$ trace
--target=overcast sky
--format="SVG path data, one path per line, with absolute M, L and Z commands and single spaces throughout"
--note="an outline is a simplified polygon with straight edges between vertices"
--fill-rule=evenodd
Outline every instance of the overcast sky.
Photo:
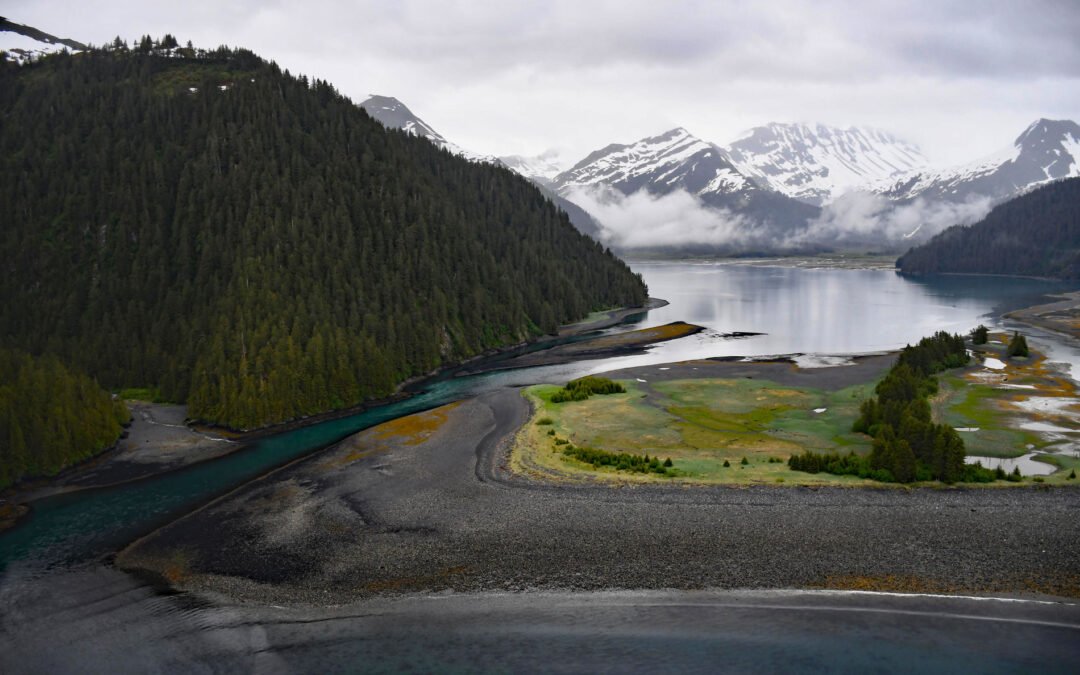
M 1080 119 L 1080 1 L 907 0 L 890 2 L 770 0 L 766 2 L 591 0 L 484 1 L 250 0 L 0 0 L 0 15 L 63 37 L 102 44 L 118 34 L 130 41 L 145 32 L 157 37 L 167 32 L 201 46 L 245 46 L 295 72 L 325 79 L 359 103 L 369 92 L 396 96 L 447 138 L 473 151 L 496 154 L 536 154 L 554 147 L 573 160 L 610 142 L 628 142 L 680 125 L 706 140 L 724 144 L 749 127 L 776 120 L 879 127 L 918 143 L 934 163 L 949 164 L 976 158 L 1006 145 L 1037 117 Z

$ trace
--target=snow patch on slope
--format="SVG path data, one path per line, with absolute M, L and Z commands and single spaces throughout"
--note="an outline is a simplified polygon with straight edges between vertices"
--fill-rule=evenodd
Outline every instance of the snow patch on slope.
M 24 63 L 51 54 L 67 51 L 74 53 L 80 51 L 61 44 L 49 44 L 21 34 L 8 31 L 0 31 L 0 51 L 7 52 L 9 60 Z

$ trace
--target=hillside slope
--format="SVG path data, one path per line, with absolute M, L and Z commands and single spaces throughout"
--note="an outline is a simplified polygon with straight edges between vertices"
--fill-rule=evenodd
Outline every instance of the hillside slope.
M 643 303 L 647 289 L 623 263 L 582 234 L 531 184 L 504 168 L 466 161 L 404 132 L 388 131 L 326 83 L 294 77 L 246 51 L 221 49 L 196 58 L 102 51 L 50 56 L 28 65 L 0 64 L 0 255 L 0 340 L 33 353 L 53 352 L 108 386 L 157 386 L 165 398 L 188 402 L 193 417 L 238 428 L 252 428 L 351 405 L 391 393 L 399 382 L 445 363 L 547 331 L 599 308 Z
M 974 273 L 1035 276 L 1080 279 L 1080 178 L 1073 178 L 1049 184 L 995 207 L 979 224 L 949 228 L 926 243 L 909 251 L 897 261 L 897 267 L 906 273 L 916 274 L 937 273 Z

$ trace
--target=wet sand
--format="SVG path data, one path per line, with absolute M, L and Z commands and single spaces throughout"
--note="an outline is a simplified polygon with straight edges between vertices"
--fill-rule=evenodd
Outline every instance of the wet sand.
M 177 588 L 215 593 L 246 601 L 281 604 L 330 605 L 381 595 L 431 591 L 794 588 L 842 588 L 957 593 L 1001 593 L 1080 597 L 1080 521 L 1076 517 L 1078 490 L 1023 488 L 1009 490 L 679 487 L 655 485 L 617 487 L 535 481 L 509 473 L 506 456 L 515 431 L 528 419 L 529 407 L 518 390 L 506 389 L 376 427 L 256 481 L 138 541 L 117 556 L 120 566 L 152 574 Z M 844 386 L 838 369 L 793 370 L 789 363 L 707 362 L 712 378 L 723 372 L 797 378 L 801 386 Z M 678 365 L 690 373 L 704 362 Z

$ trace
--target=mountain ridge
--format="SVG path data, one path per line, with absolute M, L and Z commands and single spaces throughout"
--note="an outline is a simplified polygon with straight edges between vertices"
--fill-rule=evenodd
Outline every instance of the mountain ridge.
M 903 140 L 886 131 L 864 127 L 834 127 L 822 124 L 784 123 L 773 122 L 750 130 L 723 148 L 731 160 L 745 175 L 763 180 L 773 189 L 793 198 L 820 206 L 846 191 L 872 181 L 891 177 L 925 167 L 928 163 L 918 146 Z
M 979 196 L 989 198 L 996 203 L 1009 199 L 1050 181 L 1080 176 L 1080 125 L 1071 120 L 1052 120 L 1041 118 L 1031 123 L 1011 144 L 988 156 L 956 166 L 910 173 L 893 180 L 870 185 L 868 189 L 893 201 L 908 202 L 917 199 L 960 202 Z

